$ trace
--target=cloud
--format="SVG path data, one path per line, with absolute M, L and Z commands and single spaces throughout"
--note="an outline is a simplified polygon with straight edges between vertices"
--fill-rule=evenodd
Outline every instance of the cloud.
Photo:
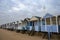
M 0 23 L 4 23 L 2 20 L 7 18 L 7 19 L 6 21 L 5 19 L 5 23 L 7 20 L 10 22 L 10 21 L 14 21 L 26 18 L 26 17 L 37 16 L 44 16 L 47 12 L 51 14 L 55 14 L 58 13 L 59 15 L 60 11 L 60 0 L 1 0 L 0 3 L 0 15 L 3 15 L 1 16 L 0 17 L 1 17 L 0 22 Z M 45 10 L 44 8 L 45 5 Z M 4 15 L 6 16 L 3 16 Z
M 17 0 L 10 0 L 13 1 L 16 5 L 12 7 L 10 7 L 12 8 L 8 10 L 11 11 L 11 9 L 13 13 L 13 11 L 17 12 L 21 10 L 23 10 L 27 7 L 22 3 L 21 3 Z
M 12 7 L 12 10 L 15 11 L 19 11 L 20 9 L 16 7 Z

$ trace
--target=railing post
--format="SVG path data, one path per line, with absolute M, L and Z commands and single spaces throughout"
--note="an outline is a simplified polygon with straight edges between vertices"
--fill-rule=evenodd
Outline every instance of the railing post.
M 45 31 L 47 31 L 46 21 L 46 17 L 45 20 Z
M 50 32 L 48 32 L 48 40 L 50 40 Z

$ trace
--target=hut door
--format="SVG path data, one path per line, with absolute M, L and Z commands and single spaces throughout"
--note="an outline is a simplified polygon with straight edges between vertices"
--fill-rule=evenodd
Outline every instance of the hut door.
M 42 21 L 41 31 L 45 32 L 45 20 L 43 18 Z
M 32 22 L 32 30 L 33 32 L 35 28 L 34 27 L 34 22 Z
M 39 22 L 37 21 L 34 22 L 34 27 L 35 29 L 34 28 L 35 31 L 39 31 Z
M 60 15 L 58 18 L 58 28 L 60 34 Z

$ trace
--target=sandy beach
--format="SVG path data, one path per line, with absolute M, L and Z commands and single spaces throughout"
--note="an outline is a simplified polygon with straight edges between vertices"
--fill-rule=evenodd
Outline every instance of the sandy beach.
M 16 31 L 11 31 L 3 29 L 0 29 L 0 40 L 47 40 L 49 39 L 44 39 L 40 36 L 30 36 L 26 34 L 18 33 L 14 32 Z M 55 39 L 52 40 L 57 40 L 59 39 L 56 39 L 56 36 Z

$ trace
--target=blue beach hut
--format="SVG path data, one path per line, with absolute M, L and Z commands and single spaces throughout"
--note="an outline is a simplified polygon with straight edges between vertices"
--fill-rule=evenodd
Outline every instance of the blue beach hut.
M 52 17 L 52 15 L 48 13 L 42 18 L 41 19 L 41 32 L 48 32 L 50 28 L 48 27 L 52 26 L 50 24 L 50 17 Z
M 41 31 L 41 26 L 40 17 L 36 16 L 34 16 L 30 19 L 31 25 L 32 23 L 31 30 L 35 30 L 33 31 L 37 32 Z
M 25 25 L 25 30 L 28 31 L 29 30 L 29 26 L 31 25 L 29 25 L 30 21 L 29 23 L 30 19 L 31 18 L 26 18 L 24 19 Z
M 52 18 L 51 16 L 51 30 L 50 28 L 51 32 L 57 32 L 58 30 L 57 31 L 58 26 L 57 21 L 57 16 L 53 16 Z
M 30 18 L 24 18 L 26 19 L 20 21 L 22 21 L 22 33 L 27 33 L 29 31 L 30 25 L 30 20 L 29 22 Z
M 60 29 L 60 16 L 51 16 L 53 17 L 46 18 L 46 30 L 45 28 L 46 32 L 48 32 L 59 33 Z

